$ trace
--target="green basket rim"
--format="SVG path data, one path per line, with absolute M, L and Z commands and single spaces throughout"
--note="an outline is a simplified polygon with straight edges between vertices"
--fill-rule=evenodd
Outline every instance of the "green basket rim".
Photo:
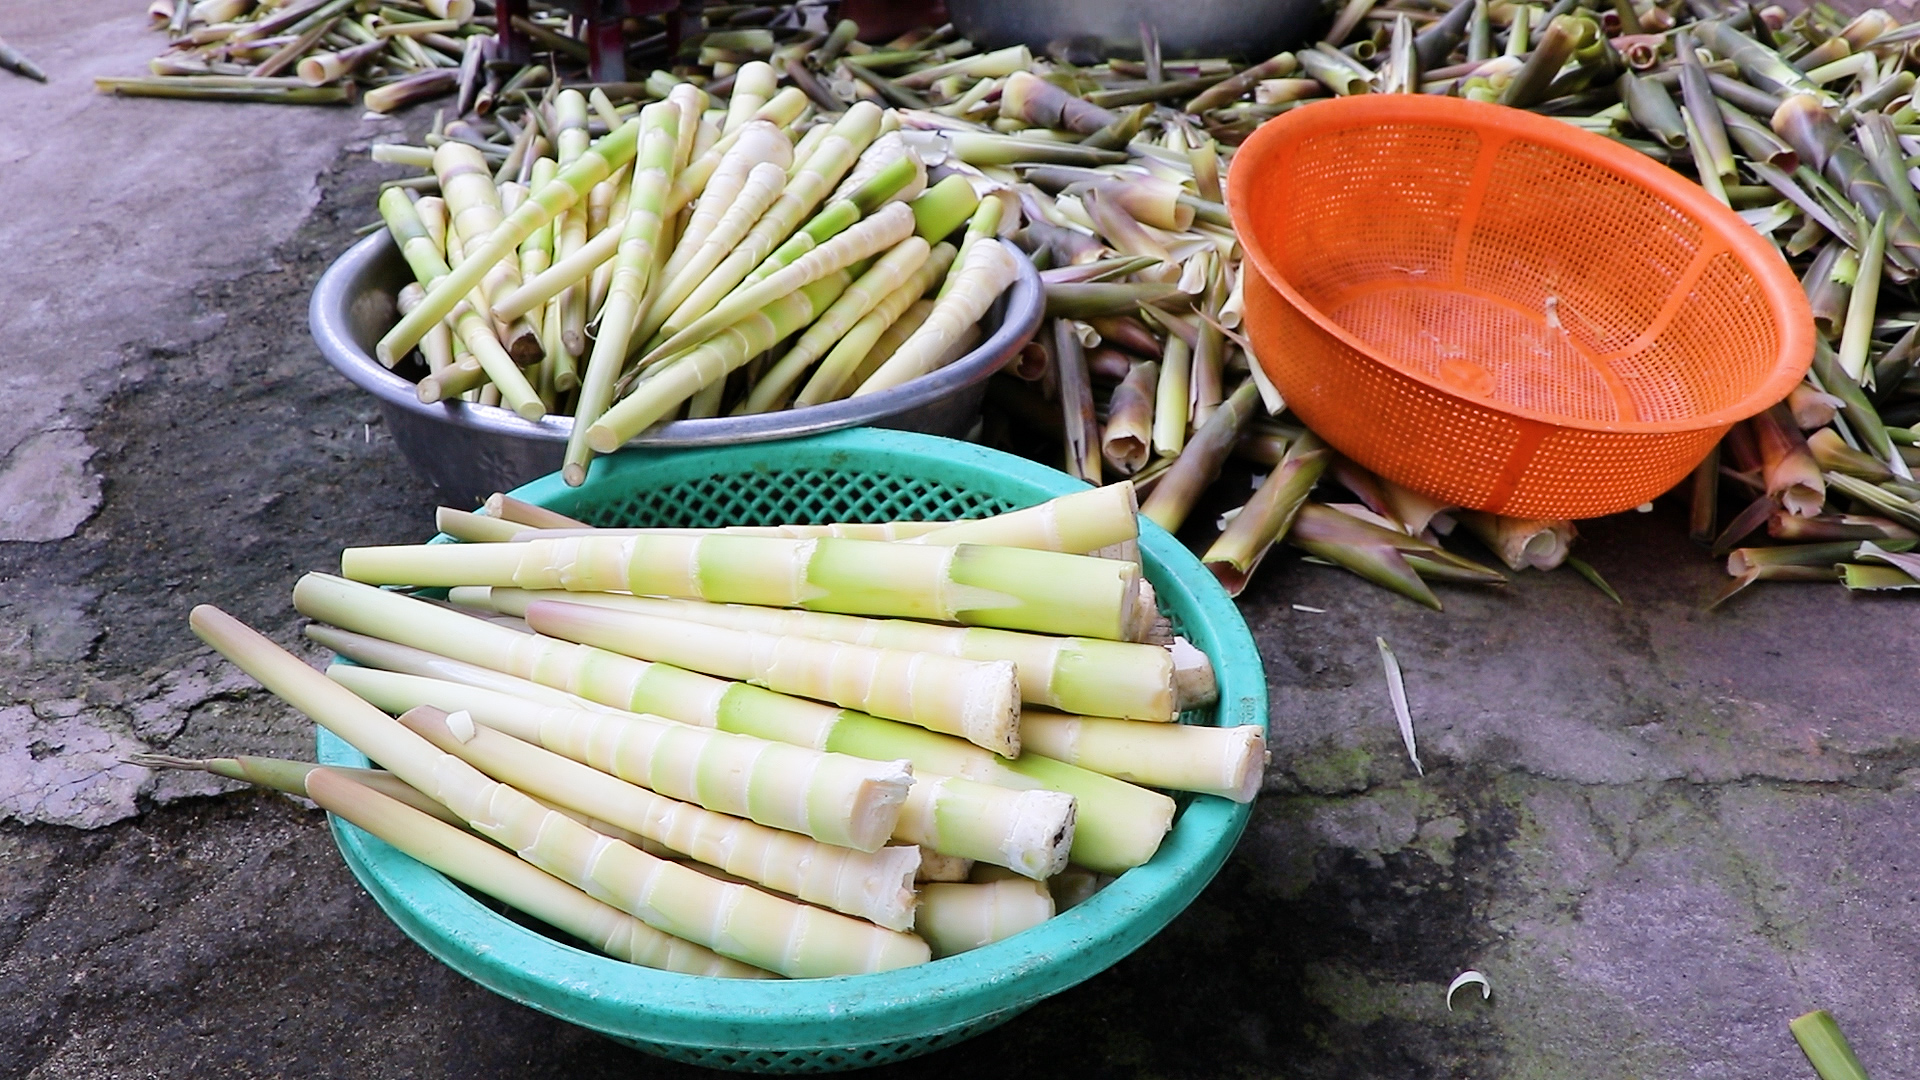
M 335 840 L 353 874 L 403 932 L 449 966 L 509 999 L 617 1038 L 690 1048 L 806 1052 L 911 1043 L 1033 1004 L 1096 975 L 1126 956 L 1177 916 L 1217 873 L 1250 819 L 1251 807 L 1215 795 L 1188 796 L 1154 859 L 1119 876 L 1091 898 L 1036 927 L 989 946 L 918 966 L 874 975 L 763 982 L 689 976 L 643 968 L 562 943 L 497 914 L 448 879 L 352 825 L 332 818 Z M 597 462 L 586 486 L 574 490 L 553 474 L 515 490 L 514 497 L 560 510 L 660 464 L 697 455 L 715 476 L 739 471 L 741 462 L 775 460 L 780 468 L 860 468 L 862 459 L 938 461 L 942 469 L 981 470 L 1033 490 L 1036 501 L 1088 487 L 1082 480 L 1009 454 L 936 436 L 862 428 L 776 443 L 659 451 L 628 449 Z M 1189 638 L 1213 660 L 1221 692 L 1215 715 L 1267 728 L 1267 694 L 1261 659 L 1244 620 L 1222 586 L 1177 539 L 1143 517 L 1139 543 L 1148 577 Z M 321 728 L 318 757 L 325 764 L 365 766 L 365 756 Z

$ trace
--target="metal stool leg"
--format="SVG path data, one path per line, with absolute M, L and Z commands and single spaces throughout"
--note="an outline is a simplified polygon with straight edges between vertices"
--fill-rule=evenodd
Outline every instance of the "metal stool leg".
M 521 64 L 531 62 L 531 50 L 527 39 L 512 23 L 513 17 L 526 18 L 530 15 L 529 0 L 496 0 L 497 36 L 500 48 L 495 58 Z
M 587 36 L 590 56 L 589 75 L 593 81 L 603 83 L 622 82 L 626 81 L 625 41 L 622 23 L 626 6 L 621 0 L 597 0 L 589 5 L 593 11 L 588 17 Z

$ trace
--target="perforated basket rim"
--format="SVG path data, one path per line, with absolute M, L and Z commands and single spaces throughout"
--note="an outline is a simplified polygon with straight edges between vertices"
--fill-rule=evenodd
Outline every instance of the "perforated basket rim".
M 640 968 L 560 943 L 489 910 L 449 880 L 346 822 L 333 820 L 335 840 L 351 871 L 404 933 L 448 965 L 509 999 L 622 1040 L 712 1050 L 815 1052 L 836 1057 L 882 1048 L 895 1058 L 912 1055 L 901 1048 L 1000 1014 L 1009 1014 L 1088 979 L 1122 959 L 1178 915 L 1216 874 L 1247 825 L 1252 806 L 1202 794 L 1187 799 L 1155 858 L 1040 926 L 988 947 L 911 968 L 876 975 L 759 983 L 688 976 Z M 953 478 L 972 475 L 1004 497 L 1032 503 L 1087 487 L 1065 474 L 998 451 L 932 436 L 875 429 L 857 429 L 784 442 L 721 448 L 623 451 L 599 461 L 585 488 L 568 489 L 553 475 L 516 490 L 517 497 L 567 512 L 605 486 L 642 482 L 649 471 L 697 464 L 716 475 L 763 469 L 825 468 Z M 1165 531 L 1142 519 L 1140 545 L 1145 568 L 1164 606 L 1176 613 L 1189 637 L 1213 658 L 1222 694 L 1215 717 L 1267 727 L 1266 683 L 1257 647 L 1231 599 L 1191 553 Z M 365 765 L 365 757 L 322 729 L 318 755 L 326 764 Z
M 1504 106 L 1441 96 L 1392 94 L 1333 98 L 1294 108 L 1260 126 L 1233 155 L 1226 192 L 1230 215 L 1247 258 L 1265 282 L 1321 329 L 1372 364 L 1463 405 L 1564 430 L 1630 434 L 1670 434 L 1724 427 L 1759 413 L 1786 397 L 1805 376 L 1814 351 L 1811 309 L 1799 282 L 1777 250 L 1737 215 L 1684 176 L 1631 149 L 1563 121 Z M 1329 318 L 1277 270 L 1252 223 L 1252 183 L 1234 183 L 1234 175 L 1274 168 L 1272 161 L 1294 145 L 1314 135 L 1385 124 L 1419 125 L 1494 134 L 1504 139 L 1540 145 L 1575 158 L 1667 200 L 1700 223 L 1703 238 L 1715 238 L 1754 277 L 1781 338 L 1767 377 L 1737 400 L 1712 412 L 1658 421 L 1584 419 L 1466 395 L 1432 374 L 1397 364 Z

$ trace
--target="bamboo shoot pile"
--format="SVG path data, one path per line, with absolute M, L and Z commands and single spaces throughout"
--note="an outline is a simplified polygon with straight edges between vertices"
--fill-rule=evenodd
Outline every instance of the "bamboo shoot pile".
M 1211 664 L 1193 647 L 1132 640 L 1155 630 L 1128 610 L 1153 603 L 1136 562 L 1137 515 L 1130 488 L 1120 484 L 982 520 L 868 527 L 795 525 L 766 530 L 605 530 L 503 497 L 467 520 L 511 524 L 485 542 L 346 550 L 341 561 L 350 578 L 310 573 L 293 590 L 311 636 L 343 659 L 321 674 L 219 610 L 196 608 L 194 631 L 270 690 L 366 754 L 378 769 L 354 771 L 250 757 L 193 760 L 146 756 L 148 767 L 198 768 L 301 794 L 448 874 L 632 963 L 720 977 L 809 977 L 883 971 L 987 944 L 1045 920 L 1096 881 L 1150 861 L 1175 818 L 1174 790 L 1250 802 L 1267 763 L 1263 730 L 1179 724 L 1179 714 L 1215 700 Z M 686 551 L 698 573 L 645 577 L 660 559 L 647 543 Z M 372 585 L 428 582 L 455 586 L 448 604 Z M 768 559 L 792 560 L 802 592 L 781 592 Z M 1112 715 L 1079 715 L 1029 709 L 1021 699 L 1100 708 Z M 977 630 L 932 623 L 993 610 Z M 1025 595 L 1032 609 L 966 606 Z
M 383 113 L 458 90 L 465 72 L 480 73 L 494 41 L 484 22 L 475 21 L 475 0 L 384 0 L 379 4 L 356 0 L 154 0 L 147 8 L 151 26 L 168 34 L 169 50 L 150 62 L 148 77 L 96 77 L 97 91 L 124 96 L 298 104 L 349 104 L 358 97 L 369 110 Z M 547 68 L 530 68 L 515 76 L 516 86 L 537 86 L 551 79 Z
M 741 68 L 725 108 L 688 81 L 660 85 L 667 99 L 638 111 L 594 94 L 606 134 L 588 142 L 588 100 L 576 90 L 562 90 L 524 107 L 529 128 L 561 132 L 549 158 L 544 140 L 516 142 L 487 187 L 466 180 L 487 170 L 489 144 L 436 136 L 434 148 L 378 147 L 376 157 L 431 168 L 423 184 L 388 188 L 380 210 L 423 290 L 374 350 L 380 362 L 415 374 L 423 402 L 455 397 L 508 406 L 527 420 L 558 412 L 573 417 L 564 475 L 583 483 L 592 459 L 665 419 L 753 413 L 877 392 L 953 361 L 972 341 L 966 335 L 1014 279 L 1019 260 L 990 236 L 962 263 L 945 239 L 977 216 L 980 197 L 963 177 L 929 187 L 921 154 L 896 133 L 900 116 L 863 101 L 837 116 L 815 116 L 799 89 L 779 89 L 772 67 L 756 61 Z M 933 317 L 882 352 L 881 338 L 922 295 L 940 292 Z M 500 207 L 479 230 L 435 228 L 428 222 L 468 220 L 476 203 Z M 449 335 L 467 347 L 465 358 L 429 346 Z M 449 153 L 468 163 L 450 175 Z
M 972 311 L 959 281 L 992 283 L 993 244 L 1018 246 L 1042 269 L 1052 321 L 990 388 L 982 441 L 1055 463 L 1095 484 L 1131 478 L 1157 523 L 1184 527 L 1203 490 L 1246 474 L 1228 458 L 1275 473 L 1226 518 L 1207 563 L 1237 593 L 1276 544 L 1292 547 L 1436 607 L 1435 583 L 1498 584 L 1507 572 L 1570 565 L 1614 595 L 1593 569 L 1571 555 L 1572 523 L 1501 521 L 1433 505 L 1355 467 L 1293 423 L 1240 333 L 1244 270 L 1223 202 L 1235 145 L 1263 120 L 1329 97 L 1369 91 L 1445 94 L 1539 110 L 1634 148 L 1694 177 L 1776 243 L 1801 273 L 1825 343 L 1811 375 L 1784 408 L 1740 426 L 1693 477 L 1691 532 L 1718 554 L 1752 551 L 1759 529 L 1790 552 L 1735 559 L 1726 598 L 1756 580 L 1840 580 L 1854 588 L 1920 588 L 1901 546 L 1920 528 L 1920 491 L 1910 477 L 1920 453 L 1915 280 L 1920 271 L 1920 195 L 1905 164 L 1920 148 L 1908 27 L 1878 8 L 1845 20 L 1827 10 L 1719 9 L 1711 1 L 1560 4 L 1550 11 L 1480 0 L 1388 0 L 1354 8 L 1342 41 L 1320 41 L 1245 67 L 1227 59 L 1046 58 L 1020 48 L 981 52 L 946 26 L 867 45 L 850 29 L 776 29 L 758 54 L 701 49 L 705 69 L 678 69 L 708 92 L 697 153 L 668 190 L 666 208 L 694 207 L 660 282 L 649 283 L 614 393 L 643 397 L 585 435 L 574 465 L 658 419 L 817 404 L 920 370 Z M 880 110 L 879 132 L 853 172 L 872 178 L 897 154 L 915 157 L 915 181 L 982 198 L 963 231 L 936 234 L 918 205 L 913 236 L 806 286 L 816 291 L 689 356 L 686 344 L 770 289 L 753 288 L 876 209 L 813 196 L 788 197 L 819 147 L 837 169 L 862 109 Z M 735 132 L 784 98 L 796 108 L 755 186 Z M 519 118 L 481 139 L 500 162 L 567 97 L 519 92 Z M 492 401 L 499 394 L 469 353 L 432 390 Z M 585 280 L 587 299 L 602 298 L 612 238 L 548 282 Z M 542 406 L 564 408 L 573 357 L 539 365 Z M 669 97 L 681 76 L 656 75 L 627 89 L 641 99 Z M 605 129 L 638 107 L 606 101 L 595 115 Z M 1828 563 L 1827 543 L 1870 542 Z M 402 181 L 415 194 L 434 191 L 433 177 Z M 421 372 L 438 363 L 422 341 Z
M 841 55 L 794 46 L 799 66 L 750 59 L 714 72 L 727 102 L 658 72 L 635 95 L 677 102 L 675 114 L 564 90 L 519 95 L 519 129 L 505 119 L 480 151 L 498 162 L 500 222 L 467 253 L 465 235 L 433 223 L 462 213 L 438 165 L 449 137 L 437 130 L 424 148 L 376 147 L 383 159 L 435 171 L 388 187 L 381 214 L 425 287 L 376 351 L 381 361 L 417 378 L 423 401 L 454 397 L 511 408 L 530 419 L 551 412 L 574 416 L 564 476 L 582 483 L 592 460 L 660 421 L 801 407 L 882 391 L 953 360 L 1014 272 L 1014 247 L 1045 267 L 1051 325 L 999 389 L 984 438 L 1029 453 L 1028 431 L 1009 432 L 1013 397 L 1038 414 L 1065 412 L 1068 470 L 1095 483 L 1135 478 L 1155 522 L 1177 528 L 1232 452 L 1286 451 L 1264 413 L 1283 404 L 1259 383 L 1239 326 L 1239 250 L 1220 199 L 1231 150 L 1167 109 L 1130 110 L 1130 135 L 1086 147 L 1062 140 L 1062 132 L 1093 137 L 1121 117 L 1071 92 L 1088 88 L 1022 48 L 979 54 L 944 27 L 879 50 L 852 41 Z M 1320 476 L 1330 452 L 1317 445 L 1262 502 L 1210 562 L 1237 593 Z M 1374 574 L 1375 550 L 1335 545 L 1346 564 L 1436 604 L 1414 568 Z M 561 131 L 549 159 L 508 132 Z M 489 287 L 505 263 L 534 268 L 515 286 Z M 645 161 L 635 148 L 643 127 L 660 149 Z M 1126 68 L 1109 66 L 1090 78 L 1129 83 Z M 1460 579 L 1497 582 L 1499 575 L 1474 566 Z M 486 126 L 461 121 L 461 137 Z

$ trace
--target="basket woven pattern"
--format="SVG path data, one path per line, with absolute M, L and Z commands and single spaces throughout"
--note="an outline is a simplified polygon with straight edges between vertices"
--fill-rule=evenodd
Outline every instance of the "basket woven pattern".
M 1767 242 L 1687 180 L 1603 139 L 1517 110 L 1421 96 L 1342 99 L 1296 109 L 1258 131 L 1236 157 L 1229 185 L 1233 214 L 1257 272 L 1248 275 L 1246 321 L 1261 363 L 1297 415 L 1337 448 L 1381 475 L 1458 505 L 1527 517 L 1588 517 L 1637 506 L 1682 478 L 1731 424 L 1776 402 L 1802 377 L 1811 355 L 1810 317 L 1796 281 Z

